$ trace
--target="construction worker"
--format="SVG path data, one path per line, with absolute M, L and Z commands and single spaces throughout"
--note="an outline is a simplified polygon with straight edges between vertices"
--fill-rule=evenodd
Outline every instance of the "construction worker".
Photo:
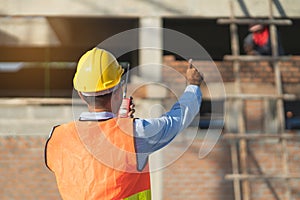
M 260 24 L 251 24 L 248 29 L 250 33 L 245 37 L 243 46 L 244 50 L 247 55 L 272 55 L 271 37 L 269 29 L 267 26 Z M 283 55 L 285 54 L 282 46 L 279 33 L 277 33 L 278 55 Z
M 170 111 L 158 118 L 146 119 L 122 118 L 118 117 L 118 111 L 122 101 L 122 94 L 121 77 L 124 71 L 112 54 L 103 49 L 95 48 L 83 54 L 78 63 L 76 73 L 73 80 L 74 86 L 82 100 L 86 102 L 89 111 L 81 114 L 79 120 L 54 127 L 45 147 L 45 159 L 47 167 L 54 172 L 61 197 L 65 200 L 123 199 L 136 200 L 141 199 L 145 200 L 151 199 L 150 180 L 148 161 L 148 156 L 155 151 L 165 146 L 181 131 L 188 126 L 199 111 L 202 95 L 199 87 L 204 77 L 190 64 L 186 73 L 186 77 L 189 84 L 180 98 L 173 106 Z M 128 116 L 132 115 L 135 106 L 131 105 L 131 111 Z

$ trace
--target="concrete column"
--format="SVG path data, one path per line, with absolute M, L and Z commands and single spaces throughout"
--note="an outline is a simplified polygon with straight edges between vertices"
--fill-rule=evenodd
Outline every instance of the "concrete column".
M 163 37 L 161 28 L 162 26 L 162 22 L 161 18 L 157 17 L 141 17 L 139 27 L 140 28 L 139 37 L 139 64 L 143 66 L 143 65 L 147 65 L 149 67 L 140 67 L 139 72 L 140 77 L 147 81 L 161 81 L 161 66 L 157 66 L 162 63 L 162 59 Z
M 157 17 L 140 17 L 140 22 L 139 29 L 140 27 L 139 38 L 139 65 L 142 67 L 139 67 L 139 77 L 142 82 L 160 82 L 162 77 L 161 73 L 162 69 L 162 59 L 163 37 L 161 28 L 162 26 L 162 22 L 161 18 Z M 159 200 L 163 199 L 163 189 L 162 182 L 163 184 L 162 174 L 162 170 L 151 172 L 151 179 L 152 199 Z M 161 153 L 157 152 L 156 151 L 155 156 L 150 156 L 150 167 L 151 171 L 161 165 L 162 157 Z M 150 96 L 150 102 L 152 98 L 151 91 L 151 84 L 147 88 L 147 96 Z M 156 102 L 158 99 L 156 97 Z

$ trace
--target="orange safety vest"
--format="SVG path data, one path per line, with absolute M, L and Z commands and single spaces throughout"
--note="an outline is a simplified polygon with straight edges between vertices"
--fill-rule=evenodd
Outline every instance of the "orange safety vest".
M 47 167 L 55 174 L 59 191 L 64 200 L 90 200 L 94 199 L 109 200 L 113 199 L 116 200 L 122 199 L 135 200 L 141 199 L 146 200 L 151 199 L 149 167 L 148 163 L 141 173 L 137 168 L 137 161 L 134 144 L 133 129 L 133 119 L 121 118 L 115 118 L 100 122 L 84 121 L 80 121 L 68 123 L 54 128 L 47 142 L 45 150 L 45 158 Z

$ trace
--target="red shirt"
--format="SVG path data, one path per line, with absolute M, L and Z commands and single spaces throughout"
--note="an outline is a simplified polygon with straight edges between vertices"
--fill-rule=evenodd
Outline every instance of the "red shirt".
M 269 30 L 266 26 L 261 32 L 254 32 L 253 35 L 253 40 L 255 44 L 259 46 L 263 46 L 267 44 L 269 37 Z

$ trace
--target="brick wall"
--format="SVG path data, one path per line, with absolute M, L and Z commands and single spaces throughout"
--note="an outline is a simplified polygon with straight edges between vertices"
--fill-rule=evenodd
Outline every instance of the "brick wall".
M 231 167 L 230 154 L 228 144 L 220 142 L 216 145 L 211 153 L 203 159 L 199 159 L 198 156 L 199 150 L 202 140 L 196 139 L 193 143 L 182 156 L 163 171 L 163 196 L 165 200 L 179 200 L 186 199 L 197 200 L 201 199 L 218 200 L 233 200 L 233 188 L 231 182 L 224 180 L 224 175 L 231 172 Z M 164 159 L 167 160 L 172 156 L 172 152 L 176 152 L 176 149 L 180 148 L 180 143 L 174 144 L 173 142 L 168 152 L 164 154 Z
M 56 99 L 27 99 L 12 99 L 9 101 L 5 99 L 1 99 L 0 106 L 0 110 L 1 114 L 0 119 L 0 200 L 59 200 L 60 196 L 57 189 L 54 175 L 46 167 L 44 163 L 44 147 L 49 134 L 53 126 L 64 123 L 73 119 L 73 111 L 82 108 L 81 106 L 73 106 L 74 110 L 68 105 L 54 105 L 50 102 Z M 44 104 L 42 100 L 46 101 Z
M 272 174 L 279 175 L 283 174 L 282 149 L 281 145 L 278 141 L 274 140 L 272 141 L 262 142 L 258 141 L 254 142 L 249 142 L 248 161 L 249 173 L 258 175 L 263 174 Z M 275 179 L 267 181 L 265 180 L 251 181 L 250 183 L 251 191 L 256 191 L 251 193 L 251 199 L 261 200 L 284 199 L 285 191 L 287 184 L 285 181 L 278 179 Z M 300 161 L 299 157 L 300 149 L 300 141 L 288 141 L 287 143 L 288 161 L 288 165 L 290 174 L 300 174 Z M 291 190 L 292 199 L 300 199 L 300 191 L 299 187 L 300 181 L 299 179 L 289 180 L 289 183 Z
M 163 199 L 186 199 L 233 200 L 233 189 L 232 182 L 224 179 L 225 174 L 232 173 L 231 168 L 230 151 L 228 142 L 220 139 L 209 155 L 202 159 L 198 159 L 199 148 L 203 140 L 196 138 L 190 147 L 186 150 L 182 156 L 163 170 Z M 41 136 L 0 136 L 0 168 L 1 172 L 0 181 L 0 198 L 4 200 L 8 200 L 12 199 L 17 200 L 34 200 L 39 199 L 56 200 L 60 199 L 54 176 L 44 165 L 44 146 L 47 137 Z M 282 174 L 280 146 L 277 142 L 272 141 L 267 143 L 257 142 L 249 143 L 250 147 L 248 160 L 249 172 L 253 174 L 269 173 Z M 259 200 L 276 200 L 276 195 L 282 197 L 285 189 L 285 185 L 282 181 L 274 180 L 268 182 L 261 180 L 250 182 L 252 199 Z M 288 141 L 289 162 L 290 172 L 293 174 L 300 174 L 300 141 Z M 163 159 L 168 160 L 172 159 L 173 154 L 186 145 L 182 139 L 181 142 L 177 142 L 170 144 L 168 151 L 164 153 Z M 293 199 L 300 199 L 299 180 L 292 180 L 291 182 Z
M 241 82 L 246 84 L 247 83 L 265 84 L 268 83 L 274 84 L 274 71 L 272 65 L 268 62 L 263 61 L 261 62 L 241 62 L 240 69 L 240 74 Z M 232 62 L 226 61 L 213 61 L 215 62 L 207 61 L 199 61 L 195 60 L 193 63 L 195 66 L 200 67 L 205 76 L 205 81 L 209 83 L 218 80 L 214 70 L 214 66 L 216 66 L 222 77 L 224 83 L 233 82 L 234 78 Z M 288 84 L 300 84 L 300 56 L 291 56 L 291 61 L 283 61 L 279 63 L 281 67 L 282 79 L 284 86 Z M 164 64 L 171 67 L 184 75 L 187 65 L 186 61 L 175 60 L 175 56 L 164 56 Z M 168 82 L 172 81 L 176 81 L 172 75 L 171 70 L 167 70 L 167 68 L 164 68 L 163 75 L 164 81 Z M 299 94 L 300 92 L 295 90 L 295 93 Z M 260 90 L 257 87 L 256 90 Z
M 241 62 L 240 71 L 241 89 L 243 93 L 254 94 L 276 94 L 274 70 L 270 62 L 261 61 L 263 62 Z M 234 93 L 234 89 L 233 84 L 235 80 L 232 63 L 228 61 L 198 61 L 196 60 L 192 63 L 201 70 L 205 77 L 205 81 L 206 85 L 202 86 L 202 89 L 204 98 L 210 99 L 211 95 L 211 92 L 217 93 L 216 86 L 213 91 L 208 91 L 208 86 L 214 83 L 223 84 L 227 94 L 231 94 Z M 244 108 L 246 125 L 246 130 L 251 131 L 256 131 L 266 129 L 268 130 L 273 128 L 267 127 L 269 122 L 265 122 L 266 116 L 263 115 L 266 113 L 270 113 L 275 110 L 275 105 L 273 102 L 269 102 L 266 108 L 265 103 L 261 100 L 245 100 L 243 108 Z M 300 98 L 300 56 L 291 56 L 291 61 L 283 61 L 279 63 L 280 65 L 283 88 L 283 92 L 286 94 L 293 94 Z M 181 86 L 184 81 L 176 79 L 176 73 L 171 69 L 174 69 L 182 74 L 185 74 L 187 63 L 186 61 L 175 60 L 175 56 L 164 56 L 164 64 L 171 68 L 163 68 L 163 80 L 172 87 Z M 220 73 L 222 79 L 218 78 Z M 230 108 L 226 111 L 234 110 Z M 274 116 L 269 117 L 274 119 Z M 235 123 L 235 120 L 230 122 Z M 300 108 L 295 108 L 295 110 Z
M 164 199 L 215 199 L 230 200 L 234 199 L 233 192 L 232 181 L 224 180 L 225 173 L 232 173 L 231 169 L 230 152 L 228 141 L 220 140 L 211 153 L 202 160 L 197 159 L 201 139 L 197 139 L 183 155 L 180 159 L 164 170 Z M 265 142 L 257 141 L 253 142 L 249 142 L 249 154 L 247 162 L 248 170 L 250 174 L 282 174 L 282 162 L 281 147 L 278 141 L 271 140 Z M 240 76 L 241 78 L 243 92 L 257 94 L 275 94 L 274 79 L 274 72 L 272 66 L 267 62 L 254 62 L 252 63 L 242 63 Z M 287 185 L 283 180 L 257 180 L 250 181 L 251 199 L 260 200 L 269 200 L 284 199 L 285 190 Z M 222 77 L 227 93 L 232 93 L 232 87 L 228 87 L 234 82 L 233 70 L 231 62 L 217 62 L 213 63 L 205 61 L 194 61 L 194 66 L 201 66 L 201 69 L 205 76 L 206 83 L 214 83 L 219 81 L 213 69 L 215 64 Z M 281 62 L 281 69 L 284 93 L 300 95 L 300 61 L 299 57 L 293 57 L 291 62 Z M 264 126 L 264 111 L 265 102 L 258 100 L 246 100 L 244 106 L 246 117 L 246 127 L 248 131 L 257 130 L 262 130 Z M 289 165 L 290 174 L 300 174 L 300 141 L 288 141 Z M 164 60 L 165 65 L 170 66 L 184 75 L 188 62 L 175 60 L 173 56 L 166 56 Z M 300 199 L 299 180 L 289 180 L 293 199 Z M 163 74 L 164 80 L 170 84 L 177 80 L 172 77 L 172 70 L 165 68 Z M 202 89 L 204 92 L 204 96 L 209 97 L 209 93 L 205 93 L 205 85 Z M 165 154 L 165 160 L 171 155 Z M 270 111 L 272 111 L 272 107 L 269 107 Z M 175 144 L 172 148 L 176 148 Z
M 0 199 L 8 200 L 13 199 L 17 200 L 56 199 L 60 199 L 54 176 L 44 165 L 44 147 L 49 130 L 51 126 L 42 124 L 46 131 L 41 132 L 42 135 L 29 135 L 30 127 L 23 131 L 27 135 L 22 135 L 22 131 L 18 128 L 5 126 L 10 130 L 18 130 L 18 135 L 14 136 L 6 135 L 0 135 Z M 210 154 L 202 159 L 198 159 L 199 148 L 202 140 L 198 137 L 191 146 L 186 150 L 182 156 L 162 171 L 163 176 L 163 199 L 198 199 L 221 200 L 233 200 L 233 191 L 232 182 L 224 179 L 225 174 L 232 173 L 231 168 L 230 151 L 228 141 L 220 140 Z M 261 142 L 250 143 L 250 150 L 251 155 L 248 160 L 249 172 L 254 174 L 265 173 L 276 173 L 281 174 L 280 145 L 272 141 L 265 144 Z M 251 182 L 252 199 L 259 200 L 276 200 L 276 196 L 282 197 L 286 185 L 281 181 L 275 181 L 267 182 L 262 180 Z M 288 142 L 290 172 L 296 174 L 300 173 L 300 141 Z M 296 65 L 290 65 L 282 69 L 284 81 L 285 86 L 289 84 L 295 86 L 299 84 L 295 79 L 300 77 L 294 74 L 299 73 L 299 62 L 295 60 Z M 230 66 L 225 67 L 226 62 L 219 65 L 218 66 L 226 84 L 232 82 L 232 70 Z M 177 143 L 172 143 L 167 152 L 163 156 L 163 160 L 169 160 L 172 154 L 180 148 L 181 142 Z M 292 194 L 294 199 L 300 199 L 299 181 L 293 180 L 289 182 L 292 187 Z M 178 68 L 183 74 L 187 63 L 181 61 L 169 60 L 170 65 Z M 13 109 L 9 108 L 4 115 L 14 117 L 22 114 Z M 257 110 L 253 110 L 249 113 L 250 117 L 260 110 L 259 106 L 260 102 L 253 102 Z M 61 113 L 53 112 L 46 113 L 42 112 L 46 116 L 50 115 L 51 119 L 56 118 L 53 113 L 61 115 Z M 14 124 L 21 126 L 24 120 L 21 115 Z M 214 76 L 207 75 L 210 68 L 207 67 L 206 80 L 214 81 Z M 266 65 L 261 71 L 266 71 L 270 68 Z M 25 110 L 30 111 L 31 115 L 34 110 L 29 107 Z M 256 91 L 254 87 L 250 85 L 249 90 Z M 57 116 L 57 120 L 61 121 L 66 120 Z M 41 112 L 36 119 L 41 120 Z M 245 73 L 244 77 L 248 77 L 251 74 Z M 264 79 L 257 79 L 257 84 Z M 1 124 L 10 123 L 11 119 Z M 56 109 L 62 108 L 52 107 L 51 110 Z M 170 72 L 164 74 L 170 76 Z M 51 121 L 47 117 L 46 121 Z M 39 120 L 35 126 L 38 126 Z M 248 80 L 245 78 L 244 83 Z M 38 127 L 34 128 L 38 131 Z M 210 63 L 205 63 L 209 66 Z M 270 75 L 266 73 L 265 76 Z
M 47 137 L 42 136 L 1 136 L 0 139 L 0 189 L 0 199 L 3 200 L 38 200 L 53 200 L 60 199 L 53 174 L 44 166 L 44 145 Z
M 164 199 L 189 199 L 230 200 L 234 200 L 232 181 L 224 179 L 225 174 L 232 174 L 230 152 L 228 141 L 220 140 L 209 155 L 202 159 L 197 158 L 202 139 L 196 139 L 194 142 L 180 158 L 163 171 L 164 189 Z M 248 170 L 250 174 L 273 174 L 278 175 L 282 174 L 282 166 L 281 147 L 279 143 L 275 141 L 269 141 L 265 142 L 249 142 Z M 271 200 L 284 199 L 284 195 L 286 187 L 285 181 L 275 179 L 267 181 L 260 179 L 261 180 L 250 181 L 251 195 L 251 199 L 256 200 Z M 289 169 L 291 174 L 300 174 L 300 141 L 288 141 L 289 163 Z M 291 187 L 292 197 L 294 200 L 300 199 L 300 190 L 299 188 L 300 180 L 291 180 L 289 183 Z M 177 148 L 180 148 L 180 144 L 171 144 L 172 148 L 164 155 L 164 159 L 168 159 Z

